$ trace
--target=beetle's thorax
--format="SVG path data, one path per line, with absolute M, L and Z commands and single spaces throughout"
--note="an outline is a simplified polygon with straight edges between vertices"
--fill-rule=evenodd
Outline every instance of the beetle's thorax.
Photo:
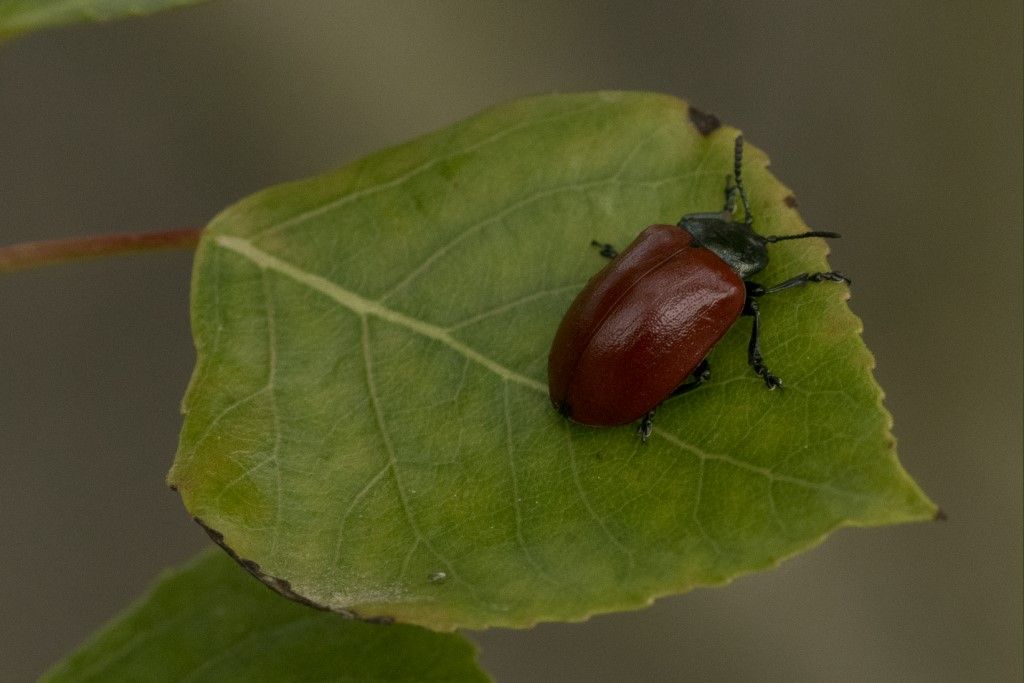
M 720 214 L 690 214 L 681 219 L 678 226 L 691 234 L 695 245 L 711 250 L 744 279 L 765 268 L 768 262 L 767 243 L 765 239 L 753 231 L 749 223 L 735 221 L 728 211 Z

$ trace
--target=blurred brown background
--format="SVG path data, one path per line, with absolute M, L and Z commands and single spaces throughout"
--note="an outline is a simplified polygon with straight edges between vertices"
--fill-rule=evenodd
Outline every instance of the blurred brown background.
M 475 634 L 485 666 L 501 680 L 1020 680 L 1022 673 L 1022 318 L 1022 8 L 1020 2 L 712 2 L 584 3 L 372 2 L 222 1 L 138 20 L 35 34 L 0 48 L 0 243 L 87 233 L 202 224 L 225 205 L 266 185 L 319 172 L 519 95 L 604 88 L 657 90 L 678 95 L 736 125 L 772 156 L 776 173 L 794 189 L 810 226 L 843 231 L 831 262 L 855 278 L 853 309 L 863 317 L 906 467 L 949 515 L 948 523 L 838 532 L 819 549 L 724 588 L 665 599 L 645 611 L 597 617 L 587 623 Z M 194 361 L 187 320 L 188 254 L 149 255 L 21 273 L 0 280 L 0 681 L 30 679 L 135 598 L 162 568 L 186 559 L 207 542 L 162 481 L 176 447 L 179 402 Z

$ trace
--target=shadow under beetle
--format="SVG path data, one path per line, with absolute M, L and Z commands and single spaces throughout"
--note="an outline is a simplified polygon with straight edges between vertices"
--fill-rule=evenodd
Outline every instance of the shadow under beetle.
M 666 399 L 692 390 L 711 379 L 707 354 L 742 315 L 753 319 L 747 362 L 770 390 L 782 386 L 781 380 L 766 369 L 759 343 L 761 325 L 758 298 L 790 288 L 816 282 L 851 282 L 840 272 L 803 273 L 771 287 L 764 287 L 748 279 L 768 265 L 767 245 L 780 241 L 815 237 L 838 238 L 837 233 L 814 231 L 795 235 L 761 236 L 752 230 L 753 221 L 741 175 L 743 140 L 740 135 L 735 139 L 734 164 L 735 185 L 727 175 L 724 208 L 718 212 L 685 214 L 676 226 L 655 224 L 647 228 L 620 254 L 611 244 L 592 242 L 611 262 L 591 279 L 571 304 L 558 329 L 548 358 L 549 395 L 557 411 L 573 421 L 590 426 L 614 426 L 640 420 L 638 433 L 645 442 L 652 432 L 655 408 Z M 737 194 L 743 206 L 743 221 L 735 220 Z

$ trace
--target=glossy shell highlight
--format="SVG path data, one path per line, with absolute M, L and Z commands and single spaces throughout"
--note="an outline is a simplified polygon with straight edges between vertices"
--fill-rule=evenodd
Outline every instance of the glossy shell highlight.
M 593 426 L 612 426 L 634 422 L 666 399 L 688 376 L 741 315 L 746 297 L 743 279 L 710 250 L 695 245 L 690 233 L 674 225 L 652 225 L 641 232 L 632 244 L 589 281 L 566 312 L 553 341 L 548 366 L 550 400 L 559 412 L 576 422 Z

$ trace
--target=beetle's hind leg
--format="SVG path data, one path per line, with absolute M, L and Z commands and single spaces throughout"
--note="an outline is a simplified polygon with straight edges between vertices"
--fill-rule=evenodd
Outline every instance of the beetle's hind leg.
M 696 367 L 691 374 L 693 380 L 683 383 L 672 392 L 671 396 L 678 396 L 687 393 L 709 381 L 711 377 L 710 367 L 707 359 L 703 359 Z
M 614 259 L 619 253 L 615 247 L 609 243 L 603 243 L 596 240 L 592 240 L 591 245 L 600 248 L 600 255 L 609 259 Z
M 691 374 L 693 379 L 681 385 L 672 392 L 671 396 L 677 396 L 688 392 L 700 386 L 711 379 L 710 365 L 706 359 L 700 362 Z M 656 409 L 652 409 L 642 417 L 636 433 L 641 437 L 642 442 L 646 443 L 653 431 L 653 419 Z

